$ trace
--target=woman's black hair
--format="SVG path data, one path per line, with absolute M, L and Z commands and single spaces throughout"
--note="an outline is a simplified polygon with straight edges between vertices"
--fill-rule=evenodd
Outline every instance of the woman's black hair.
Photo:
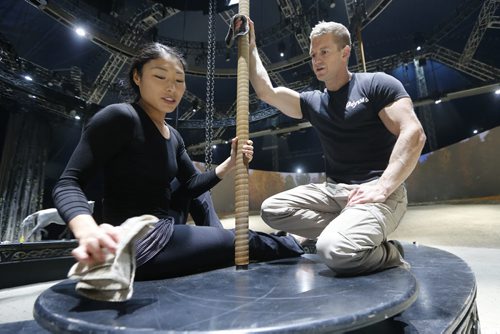
M 169 55 L 177 58 L 182 65 L 184 71 L 187 66 L 186 62 L 181 53 L 174 48 L 156 42 L 147 44 L 140 48 L 137 54 L 133 57 L 128 76 L 128 83 L 130 90 L 131 100 L 136 103 L 140 98 L 140 92 L 139 88 L 136 84 L 133 79 L 134 71 L 137 70 L 138 74 L 142 76 L 142 69 L 144 65 L 151 60 L 157 59 L 166 56 L 164 55 Z

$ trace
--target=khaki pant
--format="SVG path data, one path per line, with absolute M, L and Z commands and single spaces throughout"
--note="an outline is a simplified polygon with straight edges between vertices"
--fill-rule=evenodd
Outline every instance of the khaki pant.
M 387 235 L 395 230 L 406 211 L 407 205 L 407 197 L 404 185 L 396 189 L 384 203 L 374 203 L 357 205 L 346 207 L 347 199 L 349 192 L 359 186 L 339 183 L 327 182 L 320 184 L 307 184 L 275 195 L 262 202 L 261 215 L 264 221 L 274 229 L 281 230 L 304 237 L 317 240 L 316 249 L 323 262 L 337 274 L 346 275 L 353 275 L 362 274 L 402 265 L 408 267 L 407 263 L 402 259 L 396 247 L 391 243 L 387 243 Z M 366 184 L 370 184 L 378 182 L 374 180 Z

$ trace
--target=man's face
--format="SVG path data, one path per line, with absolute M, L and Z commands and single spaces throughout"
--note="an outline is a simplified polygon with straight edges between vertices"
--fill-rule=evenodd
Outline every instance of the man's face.
M 311 59 L 314 72 L 318 80 L 325 82 L 336 79 L 341 70 L 346 68 L 349 52 L 349 47 L 347 46 L 341 49 L 339 47 L 336 43 L 331 33 L 327 33 L 319 36 L 313 37 L 311 41 L 310 52 Z

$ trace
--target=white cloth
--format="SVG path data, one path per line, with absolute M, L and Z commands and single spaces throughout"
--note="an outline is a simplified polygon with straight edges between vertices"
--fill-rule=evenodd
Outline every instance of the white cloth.
M 74 264 L 67 275 L 72 279 L 80 280 L 76 286 L 76 291 L 80 294 L 91 299 L 103 301 L 115 302 L 126 301 L 132 297 L 136 265 L 136 254 L 135 241 L 148 233 L 158 221 L 157 217 L 150 215 L 141 215 L 143 216 L 129 218 L 120 226 L 122 230 L 122 235 L 115 255 L 110 253 L 106 255 L 106 259 L 104 263 L 90 265 L 79 263 Z

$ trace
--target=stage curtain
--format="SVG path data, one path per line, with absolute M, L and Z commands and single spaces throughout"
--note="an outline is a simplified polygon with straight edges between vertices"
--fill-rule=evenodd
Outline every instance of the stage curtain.
M 0 241 L 17 241 L 19 228 L 23 219 L 30 214 L 42 209 L 44 186 L 44 178 L 48 152 L 50 131 L 46 119 L 35 112 L 11 112 L 9 118 L 7 129 L 5 135 L 0 165 Z

